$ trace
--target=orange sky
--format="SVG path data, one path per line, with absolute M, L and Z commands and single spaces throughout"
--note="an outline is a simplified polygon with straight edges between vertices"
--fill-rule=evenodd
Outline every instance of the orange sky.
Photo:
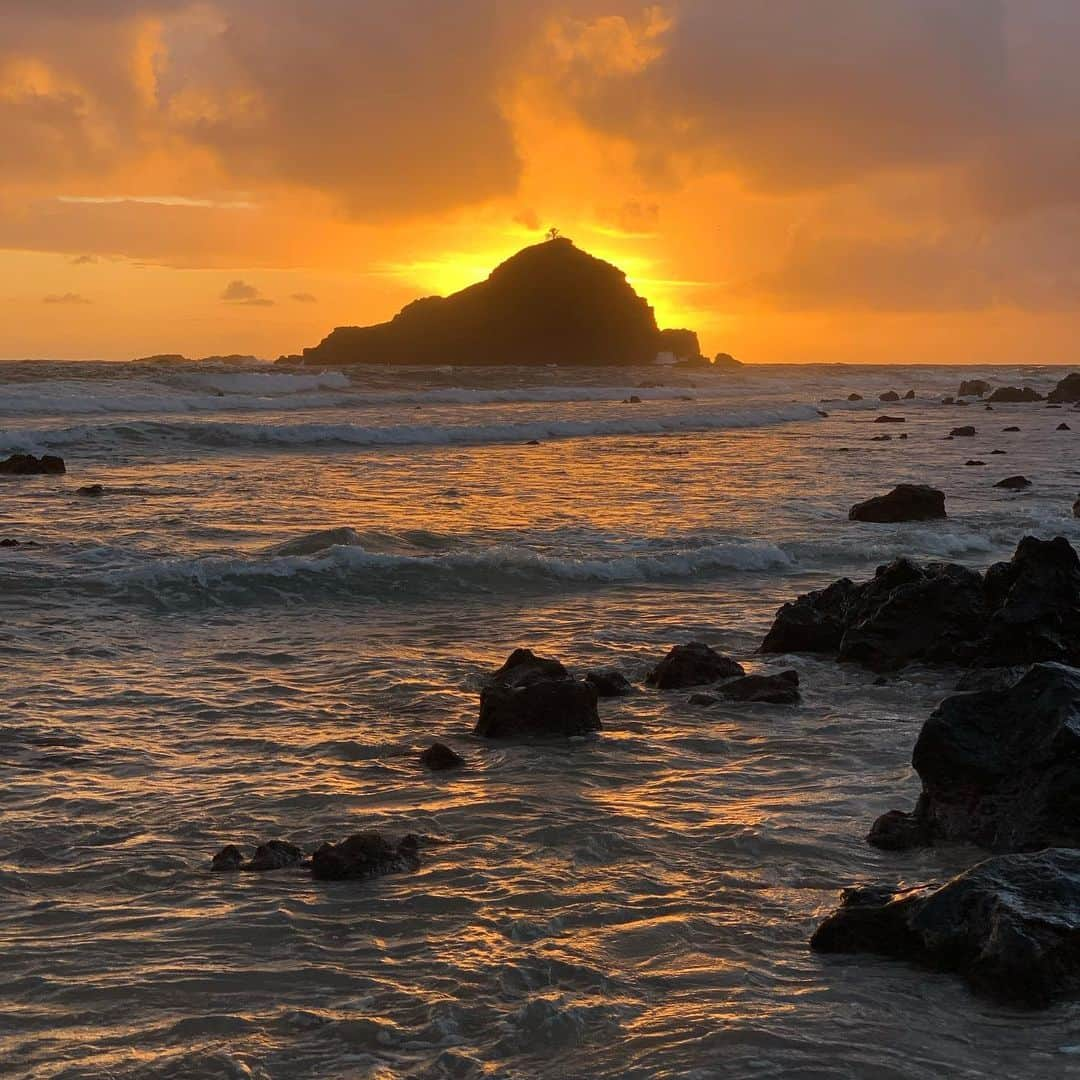
M 729 351 L 748 361 L 1076 362 L 1080 224 L 1080 64 L 1080 5 L 1073 0 L 672 0 L 666 4 L 620 0 L 398 0 L 393 4 L 345 0 L 29 0 L 0 9 L 0 357 L 126 357 L 156 352 L 280 354 L 315 343 L 334 325 L 384 320 L 417 294 L 450 291 L 484 276 L 495 263 L 556 225 L 581 246 L 622 266 L 664 324 L 695 327 L 707 352 Z

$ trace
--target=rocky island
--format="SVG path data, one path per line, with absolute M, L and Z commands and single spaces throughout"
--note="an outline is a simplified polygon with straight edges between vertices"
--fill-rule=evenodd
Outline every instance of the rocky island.
M 709 362 L 699 352 L 696 334 L 689 330 L 660 331 L 652 307 L 633 289 L 620 269 L 579 249 L 567 238 L 559 237 L 525 248 L 495 268 L 486 280 L 446 297 L 425 297 L 408 304 L 391 321 L 371 326 L 337 328 L 315 347 L 305 349 L 302 356 L 282 357 L 280 362 L 322 366 L 359 364 L 548 365 L 636 365 L 653 363 L 661 353 L 670 353 L 676 361 Z

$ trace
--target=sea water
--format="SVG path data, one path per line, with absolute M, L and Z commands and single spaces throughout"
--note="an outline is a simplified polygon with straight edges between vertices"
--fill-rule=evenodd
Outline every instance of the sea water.
M 970 847 L 890 854 L 862 839 L 879 812 L 912 804 L 919 787 L 909 759 L 921 722 L 956 682 L 956 672 L 915 668 L 889 680 L 821 657 L 762 658 L 754 653 L 779 603 L 844 575 L 862 579 L 897 554 L 985 565 L 1008 556 L 1022 535 L 1080 537 L 1071 507 L 1080 486 L 1080 415 L 1040 405 L 943 406 L 963 377 L 1048 390 L 1065 371 L 1050 368 L 748 367 L 735 371 L 378 368 L 322 372 L 254 364 L 0 364 L 0 451 L 62 454 L 65 477 L 0 478 L 0 535 L 23 543 L 0 552 L 0 1075 L 24 1078 L 469 1078 L 954 1077 L 1079 1075 L 1075 1004 L 1026 1015 L 981 1002 L 956 979 L 873 957 L 817 957 L 806 948 L 811 931 L 852 883 L 940 880 L 980 858 Z M 691 705 L 686 693 L 639 692 L 601 705 L 602 735 L 568 743 L 484 743 L 472 736 L 480 678 L 523 645 L 575 667 L 615 666 L 637 682 L 673 643 L 703 639 L 756 672 L 794 666 L 803 682 L 801 706 Z M 419 872 L 329 885 L 295 872 L 215 876 L 208 861 L 220 847 L 281 837 L 308 849 L 365 829 L 429 836 Z M 947 492 L 949 520 L 897 526 L 850 523 L 848 506 L 902 482 L 931 483 Z M 347 527 L 350 543 L 303 555 L 274 554 L 275 546 L 317 530 Z M 416 753 L 436 738 L 456 747 L 469 764 L 454 774 L 426 774 Z M 995 481 L 1021 472 L 1034 482 L 1025 492 L 996 490 Z M 917 398 L 883 405 L 876 396 L 889 388 Z M 92 482 L 105 485 L 101 499 L 75 494 Z M 907 418 L 904 424 L 873 424 L 882 411 Z M 970 423 L 976 437 L 945 438 Z

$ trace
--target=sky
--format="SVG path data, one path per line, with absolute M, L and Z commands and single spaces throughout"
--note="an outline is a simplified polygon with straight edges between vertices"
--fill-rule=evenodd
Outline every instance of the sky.
M 655 307 L 661 325 L 697 328 L 706 352 L 727 351 L 748 362 L 1071 363 L 1080 340 L 1080 63 L 1080 2 L 1073 0 L 492 0 L 0 0 L 0 357 L 123 358 L 154 353 L 250 353 L 271 358 L 317 343 L 333 326 L 382 321 L 419 294 L 446 293 L 484 277 L 495 264 L 555 226 L 586 250 L 617 263 Z

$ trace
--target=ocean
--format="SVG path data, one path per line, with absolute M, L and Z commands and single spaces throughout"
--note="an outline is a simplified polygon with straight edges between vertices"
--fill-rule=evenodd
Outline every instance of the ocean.
M 1050 390 L 1064 368 L 761 366 L 726 372 L 543 368 L 302 370 L 255 364 L 0 363 L 0 451 L 62 454 L 67 475 L 0 479 L 0 561 L 0 1075 L 29 1080 L 520 1078 L 904 1078 L 1080 1075 L 1075 1006 L 1022 1014 L 974 998 L 959 980 L 884 959 L 812 955 L 807 938 L 852 883 L 942 880 L 981 857 L 972 847 L 884 853 L 862 839 L 878 813 L 911 805 L 919 788 L 909 758 L 922 721 L 956 683 L 956 671 L 916 667 L 889 679 L 823 658 L 755 654 L 779 604 L 844 575 L 861 579 L 898 554 L 983 566 L 1008 556 L 1023 535 L 1080 537 L 1071 506 L 1080 488 L 1080 415 L 1039 404 L 943 406 L 965 377 Z M 599 737 L 551 743 L 485 742 L 472 736 L 480 679 L 522 645 L 575 668 L 615 666 L 639 685 L 630 697 L 602 702 Z M 302 872 L 212 875 L 209 858 L 222 846 L 282 838 L 308 849 L 365 829 L 427 836 L 419 871 L 357 882 L 317 883 Z M 640 681 L 672 644 L 702 639 L 756 671 L 796 668 L 804 691 L 800 706 L 691 704 L 688 693 L 647 691 Z M 929 483 L 947 492 L 948 521 L 894 526 L 850 523 L 847 508 L 900 482 Z M 273 550 L 318 529 L 351 527 L 350 543 L 300 555 Z M 431 775 L 416 754 L 437 738 L 467 757 L 465 770 Z M 993 487 L 1018 472 L 1034 482 L 1021 493 Z M 882 405 L 879 392 L 912 390 L 916 399 Z M 93 482 L 105 485 L 100 499 L 75 493 Z M 872 423 L 883 412 L 907 418 L 903 425 Z M 975 437 L 945 438 L 970 423 Z

